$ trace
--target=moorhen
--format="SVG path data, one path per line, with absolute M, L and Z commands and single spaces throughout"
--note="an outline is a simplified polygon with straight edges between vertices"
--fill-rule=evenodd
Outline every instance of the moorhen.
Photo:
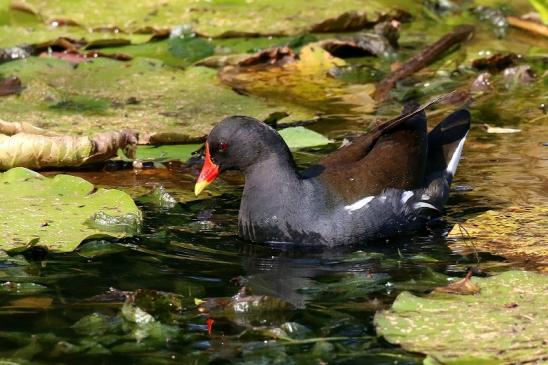
M 428 133 L 425 109 L 414 102 L 404 106 L 402 115 L 378 126 L 339 149 L 305 171 L 299 172 L 289 149 L 281 137 L 273 128 L 251 117 L 233 116 L 225 118 L 211 131 L 205 144 L 205 161 L 195 187 L 196 196 L 221 173 L 227 170 L 239 170 L 246 176 L 239 214 L 239 233 L 242 238 L 254 242 L 283 242 L 331 245 L 353 244 L 386 238 L 423 229 L 430 220 L 439 217 L 449 194 L 449 187 L 456 170 L 470 124 L 470 113 L 464 109 L 452 113 Z

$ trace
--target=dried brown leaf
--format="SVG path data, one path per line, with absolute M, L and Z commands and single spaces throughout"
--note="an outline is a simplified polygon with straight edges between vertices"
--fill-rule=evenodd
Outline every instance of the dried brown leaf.
M 20 79 L 17 77 L 13 76 L 5 79 L 0 79 L 0 96 L 5 96 L 13 94 L 17 94 L 21 92 L 23 90 L 23 86 Z
M 479 70 L 486 70 L 492 73 L 497 73 L 509 67 L 514 66 L 517 64 L 519 58 L 515 53 L 502 54 L 498 53 L 488 58 L 482 58 L 472 61 L 472 67 L 473 67 Z
M 128 157 L 134 158 L 138 134 L 129 130 L 124 130 L 117 132 L 107 132 L 99 135 L 92 139 L 87 137 L 43 135 L 48 133 L 25 123 L 10 123 L 0 121 L 0 132 L 5 130 L 6 134 L 0 134 L 0 169 L 5 170 L 15 167 L 24 167 L 36 169 L 48 167 L 76 167 L 88 164 L 104 161 L 116 156 L 118 149 L 123 149 Z
M 479 286 L 471 281 L 472 272 L 469 272 L 466 277 L 458 281 L 451 283 L 446 286 L 434 288 L 434 292 L 439 293 L 445 293 L 465 295 L 470 295 L 479 294 L 480 290 Z

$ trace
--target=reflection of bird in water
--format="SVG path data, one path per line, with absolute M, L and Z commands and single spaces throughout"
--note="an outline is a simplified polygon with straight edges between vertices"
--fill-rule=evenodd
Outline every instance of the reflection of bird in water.
M 444 226 L 435 229 L 434 235 L 425 237 L 405 238 L 363 246 L 329 248 L 314 246 L 284 245 L 283 249 L 247 244 L 242 253 L 242 265 L 247 274 L 239 283 L 245 286 L 250 294 L 274 296 L 291 304 L 296 308 L 303 308 L 310 303 L 322 304 L 329 302 L 373 299 L 385 296 L 390 290 L 389 282 L 407 281 L 417 277 L 422 278 L 425 270 L 431 272 L 433 263 L 426 264 L 419 259 L 428 251 L 437 256 L 446 257 L 450 251 L 443 236 Z M 440 261 L 439 266 L 445 270 L 445 265 Z M 419 256 L 418 260 L 408 259 Z

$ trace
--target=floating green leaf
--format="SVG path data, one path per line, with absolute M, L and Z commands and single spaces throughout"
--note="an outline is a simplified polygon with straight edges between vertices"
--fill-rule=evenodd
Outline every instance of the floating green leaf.
M 192 153 L 200 149 L 202 145 L 198 144 L 185 144 L 181 145 L 170 145 L 148 146 L 138 146 L 136 153 L 136 159 L 143 160 L 151 159 L 158 160 L 158 159 L 167 161 L 172 160 L 178 160 L 185 161 L 189 159 L 192 155 Z
M 331 142 L 329 139 L 321 134 L 306 128 L 300 126 L 298 127 L 293 127 L 282 129 L 279 133 L 289 147 L 294 149 L 301 148 L 311 147 L 325 145 Z
M 196 61 L 209 56 L 213 55 L 214 51 L 213 45 L 204 39 L 192 36 L 177 36 L 169 39 L 169 50 L 172 55 L 178 58 L 183 59 L 189 63 Z
M 92 184 L 80 178 L 67 175 L 58 175 L 53 178 L 46 178 L 39 174 L 24 168 L 14 168 L 0 175 L 0 194 L 5 198 L 0 208 L 0 248 L 7 250 L 21 250 L 34 246 L 44 247 L 51 251 L 62 252 L 72 251 L 85 239 L 100 237 L 123 237 L 134 233 L 141 221 L 141 213 L 129 195 L 121 191 L 100 189 L 95 192 Z M 98 215 L 105 215 L 113 219 L 102 222 L 93 229 L 90 225 L 90 221 L 96 220 Z
M 498 364 L 541 363 L 547 359 L 545 340 L 548 336 L 548 276 L 531 272 L 509 271 L 491 278 L 473 278 L 472 281 L 480 287 L 481 292 L 477 295 L 461 295 L 442 293 L 435 293 L 423 298 L 417 297 L 406 291 L 399 295 L 390 310 L 376 313 L 375 319 L 376 331 L 391 343 L 400 345 L 408 351 L 419 352 L 429 355 L 424 364 L 460 364 Z

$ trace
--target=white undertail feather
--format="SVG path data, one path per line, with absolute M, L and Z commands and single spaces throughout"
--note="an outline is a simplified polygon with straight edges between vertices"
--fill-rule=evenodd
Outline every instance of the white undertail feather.
M 402 193 L 401 200 L 401 204 L 404 204 L 415 194 L 411 191 L 405 191 Z
M 460 160 L 465 141 L 468 133 L 466 133 L 466 135 L 461 139 L 450 160 L 447 166 L 446 171 L 450 173 L 452 176 L 456 176 L 455 175 L 459 161 Z
M 375 198 L 375 196 L 369 196 L 359 200 L 352 204 L 345 206 L 344 209 L 350 211 L 354 211 L 362 208 L 365 206 Z
M 414 210 L 415 209 L 425 208 L 432 209 L 438 211 L 438 208 L 437 208 L 433 205 L 429 203 L 423 202 L 418 202 L 413 205 Z

